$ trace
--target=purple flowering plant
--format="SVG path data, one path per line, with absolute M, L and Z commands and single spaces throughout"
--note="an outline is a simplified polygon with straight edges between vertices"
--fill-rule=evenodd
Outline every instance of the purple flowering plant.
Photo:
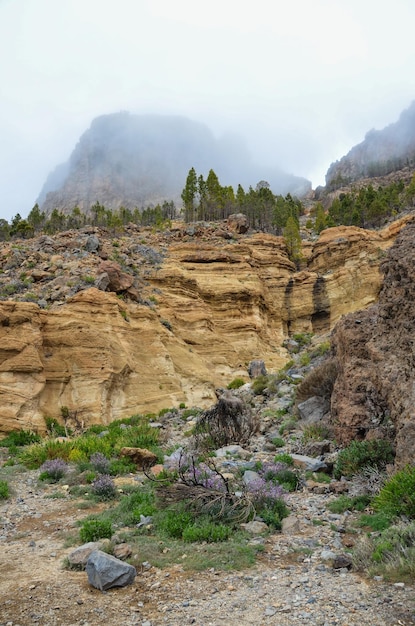
M 91 484 L 91 492 L 101 500 L 108 500 L 114 498 L 116 494 L 116 489 L 115 484 L 111 477 L 107 474 L 100 474 Z
M 57 459 L 48 460 L 44 462 L 40 468 L 40 480 L 49 480 L 53 482 L 57 482 L 59 480 L 64 476 L 68 469 L 68 465 L 64 460 L 60 458 L 55 458 Z

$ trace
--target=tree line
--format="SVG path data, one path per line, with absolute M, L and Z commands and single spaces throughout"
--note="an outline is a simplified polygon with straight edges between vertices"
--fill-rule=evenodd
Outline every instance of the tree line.
M 130 223 L 143 226 L 167 227 L 176 216 L 176 208 L 173 202 L 165 202 L 161 205 L 141 209 L 136 208 L 132 210 L 122 207 L 114 212 L 98 202 L 91 206 L 90 210 L 87 215 L 76 206 L 68 215 L 55 208 L 48 217 L 40 210 L 38 203 L 34 205 L 27 218 L 23 219 L 18 212 L 9 223 L 4 219 L 0 219 L 0 240 L 7 240 L 14 237 L 25 238 L 30 238 L 40 233 L 52 234 L 71 229 L 80 229 L 87 225 L 103 227 L 114 231 L 118 231 Z
M 304 212 L 304 207 L 300 200 L 288 194 L 285 197 L 281 195 L 274 195 L 266 181 L 260 181 L 254 189 L 250 186 L 247 192 L 239 183 L 236 194 L 232 186 L 222 186 L 215 172 L 211 168 L 206 179 L 202 175 L 198 175 L 193 167 L 189 171 L 181 196 L 183 203 L 183 217 L 186 222 L 197 221 L 213 221 L 225 219 L 233 213 L 243 213 L 247 216 L 250 227 L 257 230 L 262 230 L 281 234 L 286 225 L 289 217 L 298 223 L 299 218 Z

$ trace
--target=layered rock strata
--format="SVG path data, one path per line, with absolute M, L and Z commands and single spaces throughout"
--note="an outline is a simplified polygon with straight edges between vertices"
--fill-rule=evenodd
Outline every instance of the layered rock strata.
M 0 257 L 4 281 L 25 269 L 32 276 L 31 295 L 44 298 L 39 304 L 6 300 L 0 301 L 0 399 L 2 408 L 0 430 L 4 432 L 19 428 L 44 429 L 44 416 L 59 417 L 63 406 L 80 423 L 104 423 L 140 412 L 156 411 L 182 402 L 206 407 L 214 402 L 214 388 L 226 386 L 236 375 L 248 378 L 247 367 L 251 359 L 262 358 L 269 372 L 279 369 L 289 359 L 283 345 L 284 338 L 296 332 L 327 332 L 345 314 L 376 302 L 381 283 L 379 264 L 402 224 L 396 223 L 381 233 L 351 227 L 340 227 L 324 231 L 317 242 L 304 244 L 304 258 L 300 272 L 288 258 L 283 238 L 264 234 L 240 235 L 224 240 L 222 231 L 208 235 L 202 227 L 195 235 L 183 226 L 161 242 L 149 265 L 142 265 L 143 234 L 135 231 L 113 243 L 99 232 L 99 246 L 89 252 L 86 243 L 83 249 L 79 233 L 61 235 L 57 251 L 51 238 L 42 244 L 23 242 L 18 246 L 7 244 Z M 120 273 L 118 294 L 106 291 L 112 276 L 103 261 L 109 257 L 112 248 L 123 265 L 123 271 L 133 278 L 132 286 L 123 292 L 123 277 Z M 86 287 L 85 271 L 100 289 Z

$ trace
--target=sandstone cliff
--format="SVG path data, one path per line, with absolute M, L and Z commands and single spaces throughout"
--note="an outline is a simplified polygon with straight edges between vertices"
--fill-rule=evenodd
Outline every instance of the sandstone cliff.
M 415 357 L 414 344 L 415 322 L 414 310 L 415 290 L 414 268 L 415 262 L 415 220 L 411 220 L 401 232 L 381 267 L 384 279 L 378 303 L 364 311 L 349 315 L 337 325 L 332 336 L 333 351 L 338 364 L 338 374 L 332 397 L 332 419 L 335 426 L 335 437 L 341 444 L 368 437 L 389 437 L 396 441 L 397 455 L 400 466 L 413 461 L 415 453 L 415 400 L 414 373 Z
M 63 405 L 83 423 L 107 422 L 139 412 L 155 411 L 181 402 L 205 407 L 214 401 L 214 387 L 227 385 L 235 376 L 247 377 L 247 365 L 253 358 L 263 358 L 269 371 L 278 370 L 288 359 L 282 343 L 289 334 L 303 331 L 328 332 L 344 314 L 375 303 L 381 285 L 380 262 L 405 220 L 378 233 L 345 226 L 324 231 L 317 242 L 304 244 L 303 268 L 299 272 L 287 257 L 283 238 L 265 234 L 239 235 L 230 232 L 227 224 L 180 226 L 160 235 L 134 227 L 117 237 L 96 228 L 65 232 L 55 236 L 3 244 L 0 253 L 0 395 L 2 407 L 0 431 L 18 428 L 44 428 L 44 416 L 59 417 Z

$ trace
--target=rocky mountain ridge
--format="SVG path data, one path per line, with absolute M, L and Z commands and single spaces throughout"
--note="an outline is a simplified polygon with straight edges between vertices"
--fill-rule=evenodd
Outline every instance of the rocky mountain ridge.
M 237 376 L 247 377 L 247 365 L 254 358 L 263 358 L 269 371 L 280 369 L 289 358 L 282 342 L 295 332 L 327 333 L 344 314 L 374 304 L 381 286 L 380 263 L 409 216 L 378 232 L 349 227 L 326 229 L 317 241 L 303 243 L 303 263 L 299 271 L 289 259 L 283 238 L 263 233 L 238 234 L 232 222 L 186 225 L 181 223 L 161 234 L 134 226 L 117 235 L 91 227 L 47 237 L 2 243 L 0 253 L 0 394 L 3 408 L 0 429 L 4 432 L 19 428 L 43 430 L 45 415 L 58 417 L 63 406 L 84 423 L 105 423 L 134 413 L 153 411 L 183 402 L 204 407 L 212 402 L 215 387 L 224 386 Z
M 381 130 L 371 130 L 366 135 L 364 141 L 352 148 L 349 153 L 331 165 L 326 174 L 326 184 L 325 191 L 330 192 L 361 180 L 361 179 L 383 177 L 391 173 L 410 168 L 413 174 L 415 163 L 415 101 L 408 108 L 401 113 L 398 121 Z
M 247 188 L 265 178 L 270 184 L 274 193 L 303 195 L 311 189 L 310 181 L 283 172 L 277 168 L 261 167 L 253 163 L 247 149 L 238 138 L 228 136 L 217 140 L 207 126 L 179 116 L 136 115 L 122 112 L 99 117 L 93 120 L 90 127 L 81 137 L 67 163 L 59 165 L 49 176 L 45 183 L 37 201 L 47 216 L 56 208 L 67 215 L 76 207 L 86 214 L 97 201 L 110 210 L 141 208 L 171 200 L 181 205 L 180 195 L 191 167 L 206 176 L 212 167 L 225 184 L 236 186 L 240 183 Z

